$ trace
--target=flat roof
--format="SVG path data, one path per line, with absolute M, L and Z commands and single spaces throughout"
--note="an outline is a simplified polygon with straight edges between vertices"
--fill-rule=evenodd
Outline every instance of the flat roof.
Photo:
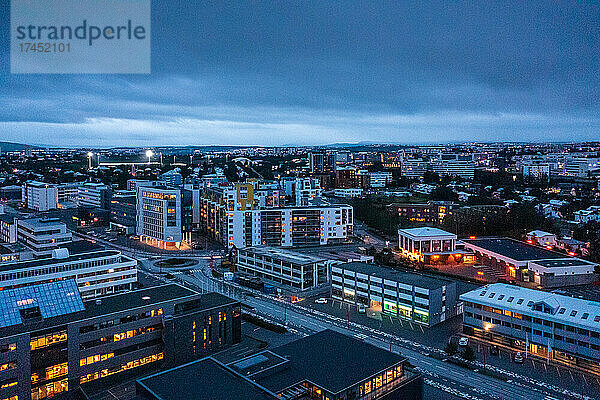
M 360 262 L 351 262 L 348 263 L 333 265 L 332 268 L 342 268 L 354 271 L 360 273 L 398 282 L 423 288 L 430 289 L 434 289 L 454 283 L 453 281 L 439 277 L 434 277 L 422 274 L 392 269 L 375 264 L 371 264 Z
M 148 288 L 101 297 L 84 302 L 85 310 L 45 319 L 39 322 L 17 325 L 0 329 L 0 337 L 10 336 L 26 332 L 35 331 L 57 326 L 64 325 L 78 321 L 133 309 L 149 305 L 187 298 L 198 298 L 200 302 L 199 309 L 208 309 L 238 302 L 215 292 L 206 293 L 202 295 L 192 290 L 176 284 L 166 284 Z
M 600 303 L 593 301 L 532 289 L 501 283 L 487 285 L 459 296 L 461 300 L 513 311 L 531 316 L 547 319 L 596 331 L 600 331 Z M 531 307 L 541 302 L 546 304 L 554 309 L 554 315 L 535 310 Z
M 251 252 L 255 253 L 259 255 L 272 257 L 296 264 L 308 264 L 312 263 L 325 261 L 325 259 L 323 258 L 295 251 L 267 246 L 257 246 L 253 247 L 249 247 L 241 249 L 242 251 Z
M 0 265 L 0 272 L 4 272 L 14 270 L 49 265 L 58 264 L 89 259 L 114 256 L 121 254 L 118 250 L 103 250 L 101 251 L 96 251 L 72 255 L 66 258 L 50 258 L 35 260 L 31 260 Z M 126 256 L 122 256 L 127 258 Z
M 289 360 L 289 367 L 277 372 L 254 379 L 261 385 L 276 393 L 292 385 L 298 383 L 298 379 L 307 380 L 333 393 L 337 393 L 349 387 L 357 384 L 389 368 L 405 361 L 405 357 L 388 351 L 354 338 L 332 330 L 325 330 L 276 348 L 271 351 Z
M 276 395 L 261 388 L 253 382 L 249 380 L 212 358 L 206 358 L 164 371 L 138 380 L 138 384 L 150 392 L 156 399 L 167 400 L 269 400 L 279 399 Z
M 73 255 L 101 251 L 105 249 L 104 247 L 98 244 L 88 240 L 83 239 L 81 240 L 73 240 L 75 241 L 65 243 L 60 245 L 60 248 L 66 248 L 69 252 L 69 254 Z
M 456 237 L 456 235 L 438 228 L 430 227 L 422 227 L 418 228 L 414 228 L 400 229 L 399 228 L 398 233 L 402 233 L 417 237 L 441 236 L 451 236 Z
M 564 259 L 560 259 L 542 260 L 536 261 L 533 263 L 549 268 L 555 268 L 575 266 L 593 266 L 597 265 L 597 264 L 584 260 L 576 258 L 566 258 Z
M 471 244 L 494 253 L 499 254 L 517 261 L 541 260 L 565 258 L 564 254 L 558 253 L 544 248 L 508 238 L 483 238 L 479 239 L 463 239 L 463 242 L 468 245 Z
M 26 225 L 34 228 L 46 228 L 54 226 L 65 226 L 65 223 L 58 218 L 31 218 L 19 220 L 19 225 Z

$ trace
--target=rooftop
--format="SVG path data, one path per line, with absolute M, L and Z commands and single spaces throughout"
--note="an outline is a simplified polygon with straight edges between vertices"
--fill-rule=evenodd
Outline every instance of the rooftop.
M 400 355 L 390 352 L 352 337 L 330 330 L 324 330 L 271 350 L 276 354 L 289 360 L 289 367 L 255 379 L 258 383 L 274 392 L 278 392 L 301 381 L 308 380 L 316 385 L 333 393 L 337 393 L 370 377 L 377 374 L 386 369 L 403 362 L 405 358 Z
M 430 289 L 434 289 L 451 284 L 453 281 L 438 277 L 434 277 L 418 273 L 402 271 L 389 268 L 374 264 L 369 264 L 361 262 L 352 262 L 342 264 L 334 265 L 335 268 L 342 268 L 354 271 L 360 273 L 398 282 L 422 288 Z
M 565 255 L 563 254 L 548 250 L 544 248 L 532 245 L 509 238 L 483 238 L 479 239 L 465 239 L 463 240 L 467 246 L 472 245 L 501 255 L 517 261 L 523 261 L 540 260 L 565 258 Z
M 557 259 L 543 260 L 535 261 L 535 265 L 536 264 L 549 268 L 556 268 L 576 266 L 595 266 L 596 264 L 588 261 L 576 258 L 566 258 L 564 259 Z
M 28 226 L 34 229 L 39 228 L 48 228 L 54 226 L 66 226 L 59 218 L 30 218 L 28 219 L 19 220 L 19 225 Z
M 456 235 L 452 233 L 436 228 L 430 227 L 422 227 L 418 228 L 398 229 L 398 233 L 406 234 L 410 235 L 414 237 L 420 237 L 441 236 L 451 236 L 456 238 Z
M 72 255 L 66 258 L 59 259 L 53 258 L 40 259 L 36 260 L 31 260 L 0 265 L 0 272 L 4 272 L 18 269 L 22 269 L 57 264 L 62 264 L 70 262 L 79 261 L 97 258 L 103 258 L 122 254 L 116 250 L 104 250 L 102 251 L 95 251 Z
M 579 327 L 596 331 L 600 331 L 600 303 L 578 298 L 500 283 L 496 283 L 482 287 L 461 295 L 459 299 L 476 303 L 513 311 L 531 316 L 548 319 Z M 534 310 L 533 306 L 542 302 L 553 308 L 553 314 L 546 313 Z
M 285 249 L 266 246 L 258 246 L 245 248 L 242 251 L 254 253 L 263 256 L 267 256 L 285 261 L 296 264 L 308 264 L 312 263 L 321 262 L 325 260 L 324 258 L 314 256 L 290 250 Z
M 158 399 L 165 400 L 269 400 L 279 399 L 276 395 L 261 388 L 254 383 L 212 358 L 205 358 L 200 360 L 164 371 L 138 380 L 138 384 Z M 174 386 L 178 390 L 173 390 Z
M 138 308 L 150 305 L 187 298 L 199 298 L 199 308 L 208 309 L 233 303 L 231 299 L 217 293 L 208 293 L 200 295 L 196 292 L 176 284 L 167 284 L 103 297 L 84 302 L 85 309 L 79 311 L 44 319 L 34 323 L 22 324 L 0 328 L 0 337 L 9 336 L 67 324 L 82 320 Z

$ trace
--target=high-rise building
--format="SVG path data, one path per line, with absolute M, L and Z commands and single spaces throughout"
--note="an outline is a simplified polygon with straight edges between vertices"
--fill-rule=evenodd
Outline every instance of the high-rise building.
M 166 186 L 138 186 L 136 193 L 137 200 L 136 215 L 137 226 L 136 231 L 139 236 L 141 241 L 154 246 L 162 248 L 180 248 L 182 239 L 182 221 L 181 216 L 182 206 L 180 189 Z
M 312 173 L 333 173 L 336 168 L 336 157 L 335 153 L 319 152 L 310 152 L 309 155 L 309 168 Z
M 106 185 L 98 183 L 89 183 L 89 182 L 79 186 L 78 191 L 78 206 L 81 207 L 100 208 L 108 210 L 110 209 L 112 191 L 110 187 Z
M 56 185 L 35 181 L 28 181 L 23 184 L 21 198 L 24 205 L 28 208 L 37 211 L 46 211 L 56 209 L 58 200 L 58 190 Z

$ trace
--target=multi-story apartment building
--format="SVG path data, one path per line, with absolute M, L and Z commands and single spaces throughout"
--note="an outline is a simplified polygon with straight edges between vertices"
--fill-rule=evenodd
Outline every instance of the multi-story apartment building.
M 239 303 L 216 293 L 202 295 L 174 284 L 153 287 L 82 302 L 74 281 L 68 280 L 0 292 L 2 311 L 0 319 L 0 337 L 1 361 L 6 367 L 1 372 L 3 385 L 0 390 L 1 398 L 40 400 L 75 391 L 81 386 L 84 391 L 89 387 L 101 387 L 163 368 L 168 368 L 203 357 L 240 341 L 241 331 Z
M 422 376 L 411 368 L 406 358 L 355 338 L 330 330 L 325 330 L 273 349 L 264 351 L 224 364 L 210 357 L 137 380 L 136 391 L 141 400 L 174 400 L 195 398 L 200 392 L 203 399 L 268 400 L 287 399 L 310 399 L 337 400 L 350 399 L 373 400 L 420 400 L 422 396 Z M 175 394 L 171 387 L 179 388 Z
M 34 181 L 28 181 L 23 184 L 22 189 L 21 199 L 26 208 L 41 212 L 56 209 L 58 200 L 58 190 L 56 185 Z
M 309 167 L 311 172 L 316 174 L 323 173 L 333 173 L 336 168 L 336 160 L 335 153 L 317 152 L 313 153 L 309 153 Z
M 66 224 L 62 222 L 57 218 L 32 218 L 17 221 L 17 240 L 32 250 L 36 256 L 40 256 L 49 255 L 53 249 L 60 247 L 63 244 L 73 241 L 72 233 L 67 229 Z
M 284 249 L 265 246 L 258 247 L 248 247 L 238 250 L 236 260 L 236 266 L 238 271 L 247 273 L 271 281 L 290 286 L 296 289 L 304 290 L 313 288 L 328 282 L 328 269 L 332 261 L 322 258 Z
M 289 246 L 318 245 L 346 241 L 353 230 L 353 211 L 351 206 L 345 205 L 301 206 L 282 206 L 285 202 L 280 190 L 271 188 L 265 189 L 257 182 L 240 184 L 232 184 L 228 186 L 204 189 L 200 198 L 200 224 L 202 229 L 215 239 L 230 247 L 240 248 L 261 245 L 291 247 Z
M 314 178 L 282 178 L 280 181 L 280 186 L 285 193 L 286 205 L 305 206 L 311 205 L 316 199 L 320 199 L 322 194 L 322 189 L 318 179 Z
M 460 311 L 457 306 L 456 283 L 445 279 L 391 269 L 377 265 L 358 262 L 331 265 L 331 294 L 333 298 L 357 305 L 362 305 L 373 310 L 390 314 L 402 319 L 410 320 L 423 325 L 432 326 L 456 315 Z
M 387 206 L 388 210 L 402 218 L 406 218 L 410 223 L 428 226 L 442 224 L 447 215 L 451 215 L 454 209 L 457 208 L 457 204 L 449 201 L 431 201 L 426 203 L 394 203 Z
M 125 290 L 131 290 L 137 281 L 137 261 L 123 255 L 118 250 L 93 250 L 70 255 L 68 249 L 53 250 L 53 257 L 35 260 L 29 260 L 0 265 L 0 286 L 3 290 L 68 279 L 74 279 L 83 298 L 87 298 L 101 295 L 110 294 Z
M 181 189 L 164 186 L 146 186 L 138 185 L 136 193 L 137 200 L 136 213 L 136 218 L 137 224 L 136 233 L 140 236 L 140 240 L 151 245 L 162 248 L 180 248 L 182 239 L 181 198 Z
M 467 334 L 474 335 L 492 343 L 501 343 L 517 350 L 553 360 L 561 363 L 574 365 L 600 373 L 600 303 L 592 301 L 505 284 L 498 283 L 485 286 L 461 295 L 460 300 L 464 302 L 463 323 L 463 331 Z
M 77 203 L 79 207 L 101 208 L 108 210 L 110 209 L 112 192 L 111 188 L 105 184 L 87 182 L 79 186 L 78 190 Z
M 374 188 L 383 188 L 387 186 L 392 180 L 392 172 L 386 172 L 380 171 L 378 172 L 368 172 L 367 174 L 369 178 L 369 187 Z

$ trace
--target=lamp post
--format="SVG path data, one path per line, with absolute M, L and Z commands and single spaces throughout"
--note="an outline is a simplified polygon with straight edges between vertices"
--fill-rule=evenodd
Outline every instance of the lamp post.
M 88 160 L 88 169 L 91 170 L 92 166 L 92 158 L 94 154 L 92 152 L 88 152 L 87 154 Z
M 153 156 L 153 152 L 151 150 L 147 150 L 145 154 L 148 159 L 148 164 L 152 163 L 151 162 L 151 157 Z

